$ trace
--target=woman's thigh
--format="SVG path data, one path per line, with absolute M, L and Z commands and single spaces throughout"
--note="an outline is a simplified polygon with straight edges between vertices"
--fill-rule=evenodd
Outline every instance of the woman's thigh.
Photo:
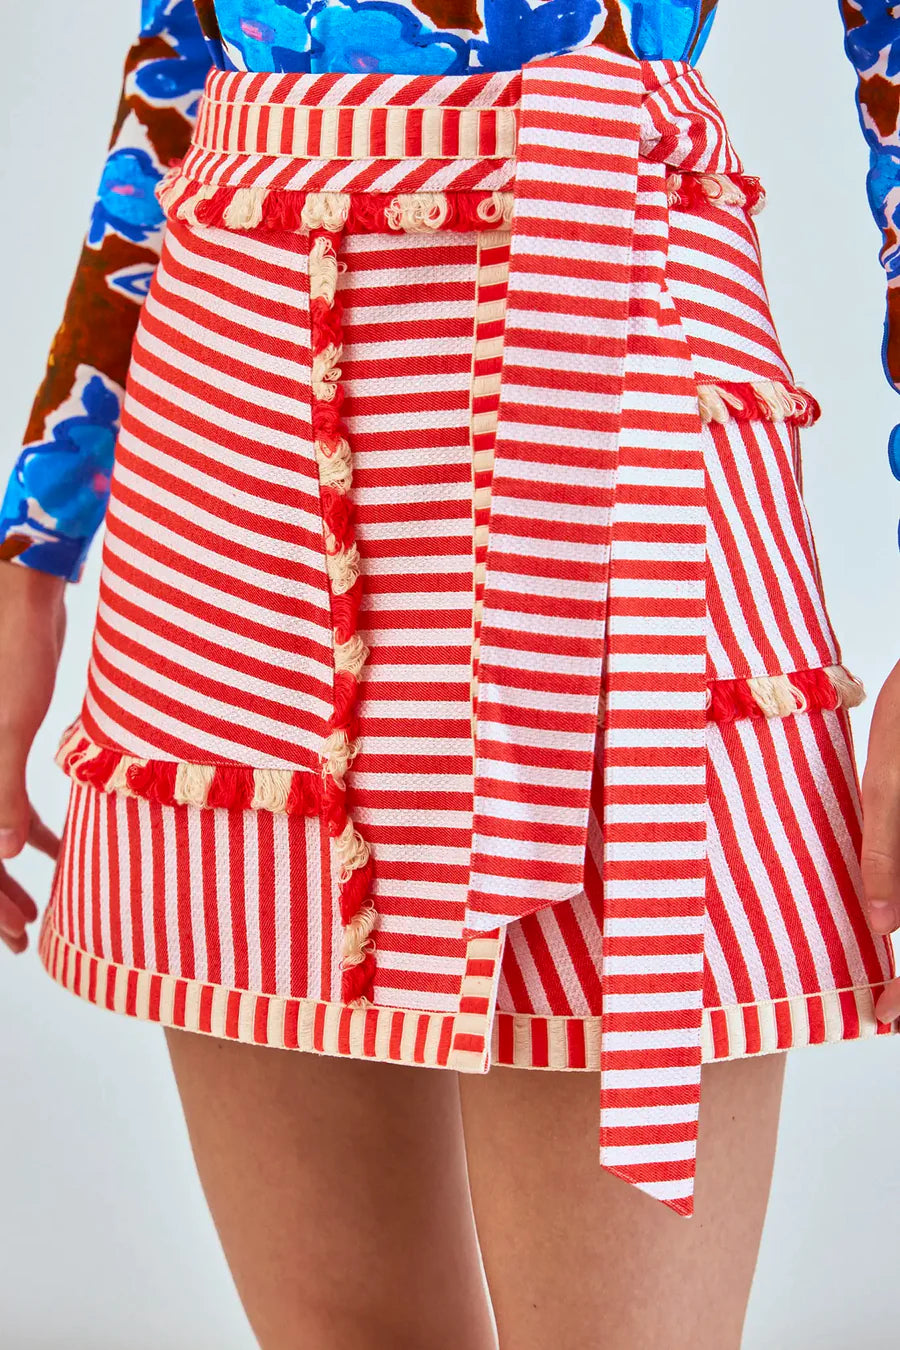
M 768 1198 L 781 1096 L 784 1055 L 709 1065 L 703 1074 L 695 1216 L 687 1220 L 599 1168 L 597 1156 L 598 1079 L 593 1075 L 495 1069 L 483 1078 L 463 1077 L 460 1081 L 469 1170 L 476 1220 L 503 1350 L 656 1350 L 738 1350 Z
M 262 1350 L 490 1350 L 495 1344 L 469 1198 L 456 1074 L 327 1058 L 230 1043 L 175 1030 L 166 1034 L 200 1177 L 236 1286 Z

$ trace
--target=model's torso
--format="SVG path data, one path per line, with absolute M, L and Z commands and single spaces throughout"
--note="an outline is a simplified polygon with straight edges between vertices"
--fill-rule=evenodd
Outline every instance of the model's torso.
M 704 45 L 718 0 L 379 0 L 377 0 L 195 0 L 205 30 L 212 36 L 216 25 L 221 42 L 212 42 L 215 63 L 230 68 L 257 71 L 342 71 L 440 75 L 479 70 L 514 70 L 530 60 L 563 52 L 596 40 L 644 58 L 695 59 Z M 167 5 L 171 0 L 146 0 L 150 5 Z

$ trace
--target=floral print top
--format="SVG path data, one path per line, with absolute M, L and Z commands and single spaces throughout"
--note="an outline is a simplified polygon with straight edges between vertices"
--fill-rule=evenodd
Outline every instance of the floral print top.
M 73 580 L 80 576 L 88 549 L 104 515 L 132 338 L 161 248 L 163 216 L 153 192 L 167 164 L 185 154 L 209 64 L 225 69 L 446 74 L 508 69 L 594 41 L 641 58 L 697 59 L 708 36 L 718 0 L 142 0 L 140 35 L 127 57 L 119 108 L 86 239 L 64 314 L 0 510 L 0 556 Z M 840 0 L 848 54 L 859 73 L 859 110 L 873 160 L 868 179 L 870 202 L 884 234 L 889 300 L 885 360 L 890 378 L 900 386 L 900 6 L 881 0 Z

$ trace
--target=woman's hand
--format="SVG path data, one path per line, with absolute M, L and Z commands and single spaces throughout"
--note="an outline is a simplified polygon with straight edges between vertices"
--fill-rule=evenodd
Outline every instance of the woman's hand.
M 877 934 L 886 934 L 900 928 L 900 661 L 888 677 L 878 697 L 872 719 L 867 760 L 862 785 L 864 827 L 862 855 L 862 867 L 865 902 L 870 925 Z M 900 976 L 887 985 L 876 1006 L 876 1015 L 881 1021 L 890 1022 L 900 1016 Z
M 0 940 L 17 953 L 27 947 L 27 924 L 37 918 L 37 906 L 22 886 L 9 875 L 3 863 L 19 854 L 28 842 L 54 859 L 60 843 L 31 807 L 26 790 L 26 765 L 32 742 L 46 715 L 51 698 L 65 630 L 64 580 L 27 568 L 0 561 Z

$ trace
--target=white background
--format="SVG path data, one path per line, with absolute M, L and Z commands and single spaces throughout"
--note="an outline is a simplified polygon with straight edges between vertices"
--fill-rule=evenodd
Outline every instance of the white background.
M 0 951 L 0 1346 L 13 1350 L 248 1350 L 254 1346 L 219 1252 L 193 1169 L 159 1031 L 86 1006 L 48 981 L 32 952 L 17 961 Z M 866 157 L 852 101 L 853 74 L 843 55 L 837 0 L 721 0 L 722 14 L 701 67 L 726 113 L 746 167 L 764 178 L 770 203 L 760 222 L 773 310 L 796 376 L 824 402 L 824 422 L 806 437 L 805 482 L 834 620 L 849 664 L 875 693 L 899 653 L 896 529 L 900 492 L 886 465 L 885 441 L 900 404 L 883 383 L 879 361 L 883 285 L 863 189 Z M 896 1292 L 900 1245 L 900 1057 L 893 1041 L 801 1050 L 791 1057 L 773 1196 L 744 1350 L 887 1350 L 900 1345 Z M 0 442 L 11 465 L 77 257 L 116 102 L 121 61 L 137 27 L 139 0 L 34 0 L 4 7 L 0 139 L 0 316 Z M 55 740 L 80 703 L 96 586 L 96 558 L 85 582 L 70 595 L 70 633 L 54 707 L 33 755 L 30 782 L 35 801 L 55 825 L 63 819 L 65 782 L 51 762 Z M 49 868 L 28 858 L 18 869 L 45 899 Z M 855 713 L 858 744 L 864 748 L 869 710 Z

